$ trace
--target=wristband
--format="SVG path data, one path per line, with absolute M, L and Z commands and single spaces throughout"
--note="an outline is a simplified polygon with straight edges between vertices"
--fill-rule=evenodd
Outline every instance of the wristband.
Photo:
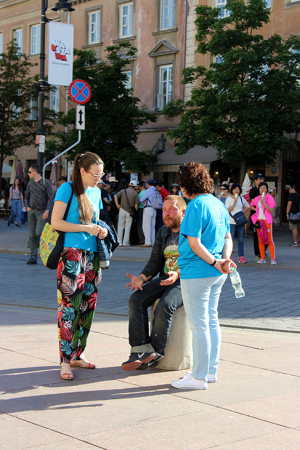
M 138 279 L 139 277 L 142 281 L 144 285 L 145 281 L 139 274 Z
M 213 263 L 209 265 L 214 266 L 215 266 L 215 265 L 217 261 L 217 259 L 215 258 Z

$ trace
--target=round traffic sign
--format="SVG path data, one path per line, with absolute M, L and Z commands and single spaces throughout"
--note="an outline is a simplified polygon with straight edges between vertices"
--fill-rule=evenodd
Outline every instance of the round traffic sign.
M 91 95 L 91 89 L 87 82 L 83 80 L 77 79 L 72 82 L 69 87 L 69 94 L 72 100 L 79 104 L 83 104 L 87 103 L 90 99 Z

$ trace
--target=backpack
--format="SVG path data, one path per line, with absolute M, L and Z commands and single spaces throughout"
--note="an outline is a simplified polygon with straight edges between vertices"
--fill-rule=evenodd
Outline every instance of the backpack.
M 160 193 L 156 190 L 154 194 L 154 196 L 151 205 L 154 209 L 162 209 L 163 205 L 162 197 L 161 197 Z

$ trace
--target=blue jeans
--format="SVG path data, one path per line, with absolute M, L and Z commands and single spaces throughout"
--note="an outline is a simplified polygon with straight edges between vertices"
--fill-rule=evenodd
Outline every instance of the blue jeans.
M 210 374 L 216 375 L 218 369 L 221 338 L 221 333 L 218 316 L 218 307 L 219 299 L 222 287 L 226 279 L 227 275 L 221 274 L 220 276 L 194 279 L 181 279 L 181 287 L 184 306 L 189 322 L 192 333 L 193 361 L 193 365 L 192 374 L 194 378 L 207 381 L 207 375 Z
M 176 310 L 183 305 L 179 279 L 172 286 L 160 286 L 161 279 L 168 279 L 167 275 L 164 276 L 157 278 L 143 286 L 143 291 L 139 290 L 132 294 L 129 300 L 129 343 L 132 348 L 130 352 L 156 352 L 163 355 L 165 346 L 166 346 L 172 322 L 173 314 Z M 160 298 L 155 310 L 151 335 L 149 335 L 149 322 L 147 309 L 159 298 Z
M 230 224 L 230 232 L 233 240 L 235 236 L 235 234 L 237 234 L 238 244 L 238 255 L 239 257 L 244 256 L 244 241 L 243 243 L 244 235 L 244 226 L 240 226 L 240 227 L 235 224 Z
M 11 202 L 11 208 L 15 216 L 15 223 L 20 224 L 21 219 L 22 203 L 21 199 L 12 199 Z

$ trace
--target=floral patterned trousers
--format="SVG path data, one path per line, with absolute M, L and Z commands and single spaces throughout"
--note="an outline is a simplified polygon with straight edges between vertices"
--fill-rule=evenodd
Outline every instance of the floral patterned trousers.
M 69 247 L 64 249 L 57 270 L 58 323 L 58 331 L 60 358 L 60 362 L 69 362 L 73 356 L 78 358 L 85 348 L 95 312 L 97 299 L 98 285 L 101 278 L 101 271 L 99 267 L 99 260 L 98 253 Z

